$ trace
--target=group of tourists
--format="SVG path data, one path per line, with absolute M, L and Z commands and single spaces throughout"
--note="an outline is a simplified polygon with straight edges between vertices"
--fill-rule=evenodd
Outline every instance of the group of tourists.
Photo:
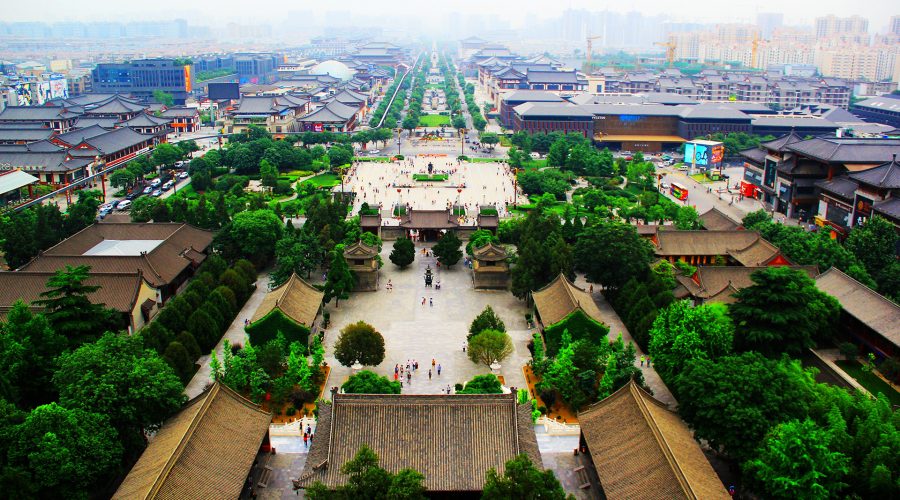
M 403 388 L 403 379 L 405 376 L 407 385 L 411 384 L 413 374 L 417 372 L 419 368 L 419 364 L 417 360 L 410 360 L 408 359 L 405 365 L 400 363 L 394 365 L 394 381 L 399 381 Z M 432 367 L 427 370 L 428 379 L 431 380 L 433 376 L 440 376 L 442 371 L 442 366 L 433 358 L 431 363 Z M 448 385 L 448 392 L 450 387 Z

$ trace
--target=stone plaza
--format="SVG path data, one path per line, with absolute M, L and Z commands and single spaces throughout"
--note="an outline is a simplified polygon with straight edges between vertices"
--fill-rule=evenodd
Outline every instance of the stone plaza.
M 363 202 L 374 208 L 381 207 L 383 215 L 388 216 L 395 205 L 408 206 L 415 210 L 431 210 L 444 209 L 451 205 L 467 205 L 470 214 L 477 215 L 477 207 L 485 205 L 494 205 L 502 216 L 505 212 L 507 204 L 527 203 L 527 198 L 515 190 L 515 179 L 508 166 L 499 162 L 460 162 L 453 156 L 434 154 L 423 154 L 392 162 L 358 162 L 348 171 L 343 190 L 355 193 L 353 213 L 357 213 Z M 428 164 L 432 165 L 432 174 L 448 174 L 446 181 L 418 181 L 413 179 L 413 174 L 428 175 Z

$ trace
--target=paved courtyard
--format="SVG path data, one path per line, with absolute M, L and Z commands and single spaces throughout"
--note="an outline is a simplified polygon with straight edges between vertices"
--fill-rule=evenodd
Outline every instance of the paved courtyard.
M 414 209 L 445 209 L 450 204 L 466 204 L 473 215 L 477 215 L 477 206 L 482 205 L 495 205 L 502 214 L 505 209 L 505 205 L 514 201 L 514 179 L 507 165 L 497 162 L 481 163 L 457 162 L 454 156 L 416 156 L 391 163 L 361 162 L 355 165 L 348 173 L 349 180 L 343 188 L 356 193 L 354 212 L 365 202 L 374 208 L 380 206 L 388 215 L 395 204 L 409 205 Z M 433 164 L 433 173 L 449 173 L 449 180 L 440 182 L 421 182 L 412 180 L 413 174 L 427 174 L 428 163 Z M 525 203 L 528 199 L 520 193 L 518 202 Z
M 471 362 L 462 350 L 471 321 L 489 304 L 501 318 L 514 342 L 514 353 L 501 362 L 500 373 L 508 386 L 525 387 L 525 380 L 521 369 L 531 357 L 526 345 L 533 335 L 525 323 L 526 304 L 505 291 L 477 291 L 473 288 L 471 271 L 459 263 L 449 270 L 437 270 L 435 258 L 422 256 L 423 245 L 419 245 L 415 262 L 403 271 L 390 262 L 389 257 L 393 242 L 385 242 L 382 253 L 385 264 L 381 271 L 379 291 L 355 293 L 336 308 L 333 301 L 325 307 L 331 314 L 331 324 L 325 336 L 326 360 L 332 367 L 326 387 L 339 386 L 352 374 L 352 370 L 339 364 L 332 354 L 341 328 L 348 324 L 362 320 L 373 325 L 385 338 L 386 357 L 380 365 L 366 368 L 392 378 L 395 364 L 416 360 L 420 369 L 413 374 L 411 383 L 404 382 L 403 392 L 409 394 L 440 394 L 442 389 L 467 381 L 476 375 L 490 373 L 489 367 Z M 425 287 L 423 277 L 427 265 L 433 268 L 441 285 L 441 290 Z M 430 381 L 428 375 L 433 357 L 442 368 L 441 376 L 433 373 Z M 388 292 L 385 287 L 390 279 L 394 291 Z

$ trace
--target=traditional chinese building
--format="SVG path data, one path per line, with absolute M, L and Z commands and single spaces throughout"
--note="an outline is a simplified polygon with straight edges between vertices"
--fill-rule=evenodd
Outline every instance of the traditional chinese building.
M 378 280 L 379 270 L 378 263 L 376 259 L 378 252 L 377 248 L 371 247 L 360 241 L 345 248 L 343 255 L 347 262 L 350 269 L 353 273 L 356 281 L 354 291 L 376 291 L 378 287 Z
M 501 246 L 490 242 L 483 246 L 472 250 L 474 259 L 473 268 L 473 275 L 474 285 L 476 289 L 506 289 L 509 285 L 509 266 L 507 262 L 507 251 Z

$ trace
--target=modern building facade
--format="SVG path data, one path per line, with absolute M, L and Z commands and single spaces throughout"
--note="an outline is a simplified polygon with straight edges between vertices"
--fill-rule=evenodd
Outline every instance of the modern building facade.
M 193 84 L 193 66 L 184 64 L 174 59 L 145 59 L 121 63 L 100 63 L 92 72 L 92 85 L 94 90 L 99 92 L 128 93 L 147 102 L 152 99 L 154 90 L 159 90 L 172 94 L 176 104 L 183 104 L 192 90 Z

